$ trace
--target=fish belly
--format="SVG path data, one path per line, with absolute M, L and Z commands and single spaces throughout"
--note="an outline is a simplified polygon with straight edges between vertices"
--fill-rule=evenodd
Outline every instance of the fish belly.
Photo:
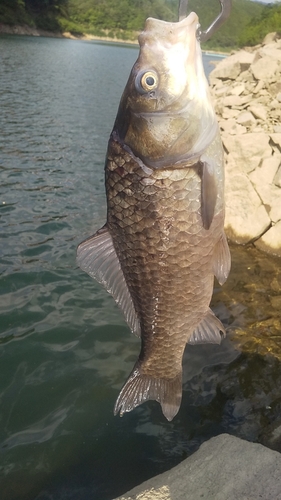
M 168 419 L 174 418 L 175 406 L 180 405 L 181 389 L 182 358 L 185 346 L 208 311 L 213 289 L 214 273 L 213 269 L 214 249 L 220 240 L 223 230 L 223 206 L 219 195 L 211 227 L 207 230 L 203 227 L 201 213 L 201 182 L 199 166 L 185 166 L 153 170 L 146 167 L 116 141 L 110 140 L 106 170 L 106 186 L 108 206 L 108 219 L 107 224 L 140 324 L 142 346 L 139 359 L 131 375 L 134 381 L 139 377 L 147 381 L 146 388 L 142 387 L 139 391 L 146 392 L 143 398 L 135 396 L 135 400 L 127 405 L 119 403 L 116 410 L 128 411 L 147 399 L 155 399 L 161 402 L 162 408 Z M 158 394 L 156 385 L 171 384 L 171 391 L 175 392 L 180 384 L 180 394 L 173 403 L 173 410 L 160 399 L 167 398 Z

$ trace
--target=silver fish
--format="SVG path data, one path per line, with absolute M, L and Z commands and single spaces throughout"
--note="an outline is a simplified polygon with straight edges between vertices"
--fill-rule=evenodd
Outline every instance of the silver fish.
M 141 349 L 139 357 L 115 404 L 114 413 L 122 415 L 149 399 L 158 401 L 166 418 L 171 421 L 179 409 L 182 396 L 182 358 L 186 343 L 220 343 L 225 330 L 222 324 L 209 307 L 213 289 L 214 276 L 223 285 L 230 271 L 230 254 L 224 231 L 224 184 L 223 153 L 218 127 L 203 68 L 200 44 L 197 37 L 199 24 L 197 15 L 192 13 L 178 23 L 170 23 L 151 18 L 147 19 L 144 30 L 139 37 L 140 53 L 130 75 L 121 100 L 116 120 L 109 140 L 105 170 L 107 205 L 107 221 L 104 227 L 77 247 L 77 262 L 81 268 L 105 287 L 121 308 L 132 331 L 141 338 Z

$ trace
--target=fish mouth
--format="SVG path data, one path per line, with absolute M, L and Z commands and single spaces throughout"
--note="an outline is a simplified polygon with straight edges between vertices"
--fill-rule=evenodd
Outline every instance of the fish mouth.
M 192 12 L 185 18 L 178 22 L 168 22 L 153 18 L 149 18 L 146 20 L 144 29 L 139 36 L 139 43 L 141 48 L 146 43 L 154 43 L 158 41 L 167 45 L 183 42 L 192 34 L 196 34 L 197 29 L 199 26 L 199 20 L 197 14 Z

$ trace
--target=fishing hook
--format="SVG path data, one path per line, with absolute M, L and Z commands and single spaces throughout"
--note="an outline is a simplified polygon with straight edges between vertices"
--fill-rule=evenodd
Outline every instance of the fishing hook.
M 217 17 L 210 25 L 206 30 L 202 31 L 199 24 L 197 31 L 197 37 L 200 42 L 204 42 L 210 38 L 213 34 L 226 20 L 229 16 L 231 11 L 232 4 L 232 0 L 219 0 L 221 7 L 221 12 Z M 186 17 L 187 8 L 188 4 L 188 0 L 180 0 L 179 7 L 179 22 Z

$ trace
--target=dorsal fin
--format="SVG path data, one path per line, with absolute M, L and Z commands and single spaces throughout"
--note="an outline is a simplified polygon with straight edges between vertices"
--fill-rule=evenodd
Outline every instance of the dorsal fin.
M 80 243 L 77 249 L 77 262 L 80 268 L 105 287 L 107 291 L 111 294 L 116 302 L 123 311 L 126 321 L 134 334 L 140 337 L 140 324 L 133 303 L 118 257 L 114 248 L 111 236 L 106 226 L 105 226 L 92 236 Z

